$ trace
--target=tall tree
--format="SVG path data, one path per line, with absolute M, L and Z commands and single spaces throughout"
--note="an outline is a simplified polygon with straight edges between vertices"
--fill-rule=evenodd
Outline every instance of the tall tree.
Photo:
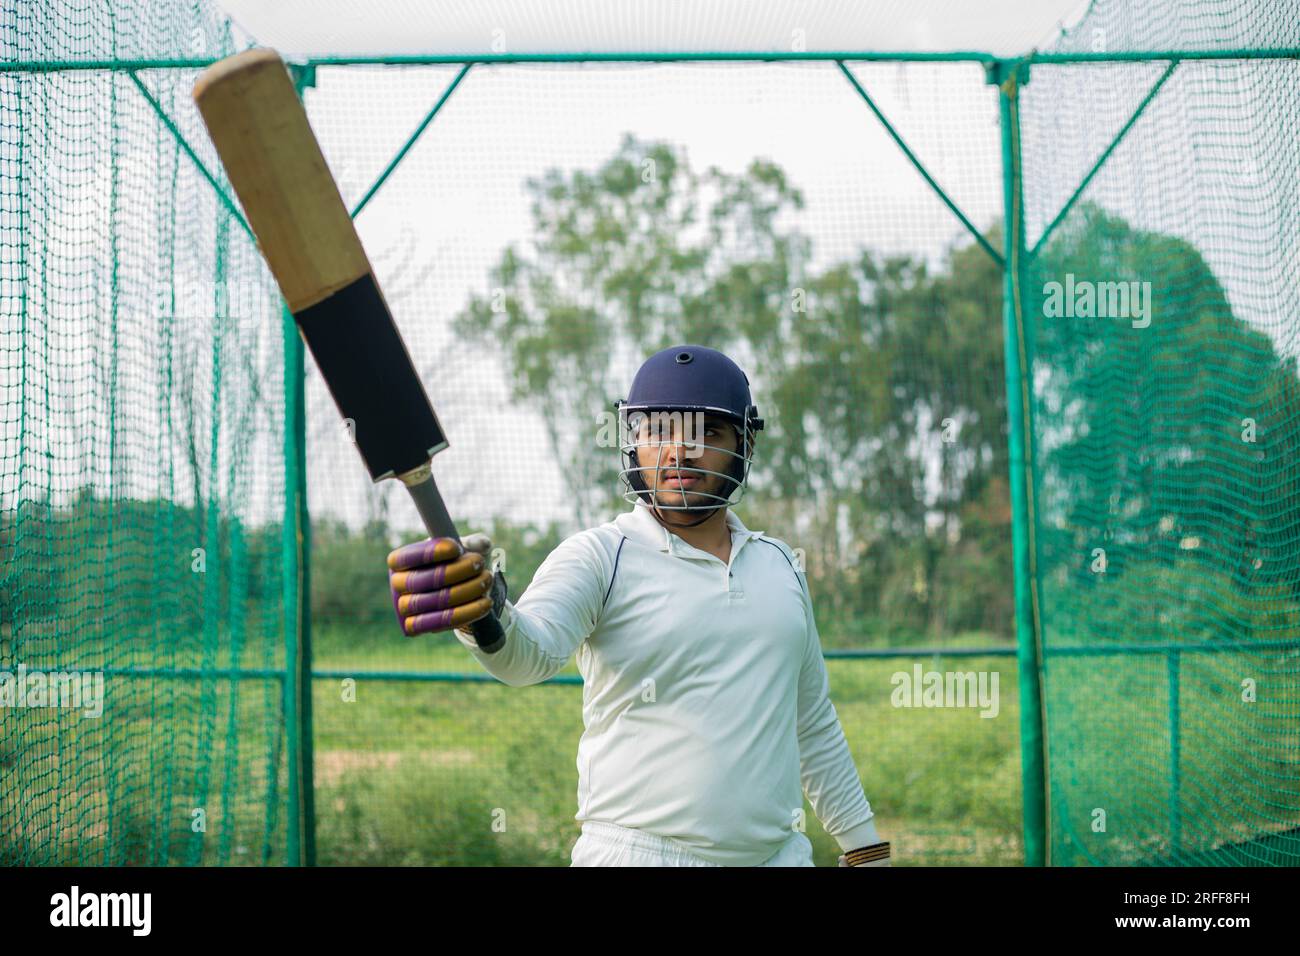
M 528 183 L 538 240 L 530 251 L 508 247 L 488 277 L 489 293 L 473 297 L 456 321 L 460 334 L 499 349 L 517 399 L 538 409 L 574 504 L 574 523 L 584 527 L 615 504 L 617 457 L 599 446 L 595 418 L 625 384 L 625 369 L 653 351 L 684 340 L 719 347 L 749 370 L 769 427 L 760 434 L 747 513 L 753 525 L 783 536 L 799 549 L 818 590 L 828 633 L 878 614 L 883 606 L 915 630 L 1009 626 L 1008 579 L 964 573 L 965 564 L 943 564 L 957 541 L 977 528 L 990 563 L 1009 556 L 1005 475 L 1005 420 L 1000 329 L 1001 276 L 994 262 L 974 244 L 951 249 L 937 266 L 911 257 L 884 257 L 870 250 L 818 273 L 810 268 L 812 241 L 789 223 L 803 206 L 802 196 L 776 164 L 757 159 L 738 175 L 711 168 L 698 175 L 671 146 L 625 137 L 616 154 L 594 172 L 552 170 Z M 946 608 L 961 598 L 960 621 Z

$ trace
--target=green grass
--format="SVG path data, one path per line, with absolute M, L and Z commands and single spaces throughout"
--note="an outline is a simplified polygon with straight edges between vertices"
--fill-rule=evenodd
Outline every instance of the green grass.
M 234 865 L 284 862 L 284 779 L 276 779 L 276 817 L 268 818 L 267 776 L 281 742 L 278 726 L 267 726 L 266 692 L 261 681 L 240 682 L 233 700 L 230 681 L 215 680 L 207 693 L 199 682 L 118 677 L 106 683 L 104 716 L 91 719 L 72 709 L 12 709 L 0 731 L 0 762 L 7 784 L 0 787 L 0 865 Z M 194 829 L 196 808 L 202 810 L 204 827 Z
M 357 678 L 353 701 L 339 679 L 316 679 L 313 694 L 318 859 L 322 864 L 443 865 L 565 865 L 580 828 L 576 821 L 576 747 L 582 731 L 580 687 L 550 685 L 514 688 L 497 683 L 403 682 Z M 911 670 L 912 659 L 828 661 L 832 696 L 883 837 L 893 841 L 896 865 L 1005 865 L 1022 863 L 1017 695 L 1013 658 L 952 658 L 940 664 L 926 656 L 924 668 L 1000 672 L 1000 710 L 996 718 L 981 718 L 975 709 L 893 707 L 891 674 Z M 316 670 L 485 672 L 459 644 L 446 635 L 405 640 L 392 629 L 317 628 L 313 638 Z M 808 833 L 818 865 L 834 865 L 839 850 L 805 802 Z M 972 636 L 966 645 L 990 641 Z M 563 673 L 577 674 L 572 662 Z
M 284 862 L 287 774 L 279 723 L 278 684 L 260 679 L 199 681 L 117 677 L 109 682 L 105 716 L 92 721 L 66 711 L 13 710 L 0 737 L 0 766 L 15 783 L 0 789 L 0 862 L 15 864 L 252 864 Z M 313 680 L 315 798 L 318 860 L 323 865 L 567 865 L 576 838 L 576 749 L 582 730 L 580 686 L 554 684 L 515 689 L 498 683 L 390 681 L 357 677 L 354 690 L 335 677 Z M 943 667 L 962 670 L 1001 670 L 1001 711 L 996 719 L 981 719 L 975 710 L 896 708 L 890 702 L 892 672 L 911 669 L 911 659 L 829 661 L 832 695 L 883 836 L 894 843 L 897 865 L 1015 864 L 1021 861 L 1016 689 L 1012 659 L 951 659 Z M 403 639 L 393 627 L 329 626 L 313 628 L 314 668 L 359 674 L 377 671 L 485 673 L 450 635 Z M 806 805 L 807 828 L 818 865 L 834 865 L 839 850 Z M 207 833 L 193 833 L 190 814 L 200 805 L 207 814 Z M 975 634 L 962 643 L 987 643 Z
M 108 681 L 104 718 L 87 719 L 74 712 L 13 708 L 0 712 L 0 767 L 11 783 L 0 789 L 0 864 L 255 864 L 284 862 L 287 778 L 277 682 L 261 679 L 200 681 L 119 676 Z M 1130 864 L 1168 857 L 1189 863 L 1224 842 L 1293 831 L 1300 795 L 1285 729 L 1295 724 L 1291 652 L 1242 650 L 1180 656 L 1178 700 L 1168 695 L 1170 663 L 1163 655 L 1050 658 L 1047 685 L 1053 790 L 1053 861 L 1061 865 Z M 352 690 L 336 677 L 313 680 L 318 861 L 324 864 L 566 865 L 576 837 L 576 747 L 582 731 L 580 688 L 574 684 L 512 688 L 495 682 L 383 681 L 360 676 Z M 923 658 L 829 660 L 832 696 L 883 837 L 893 841 L 897 865 L 1012 865 L 1022 862 L 1018 692 L 1014 658 Z M 403 639 L 393 626 L 329 626 L 318 623 L 313 632 L 316 670 L 485 674 L 472 657 L 448 635 Z M 998 672 L 1001 710 L 990 720 L 974 709 L 893 707 L 891 674 L 911 671 L 914 660 L 927 669 Z M 838 849 L 806 805 L 807 828 L 819 865 L 833 865 Z M 1181 792 L 1172 800 L 1171 711 L 1178 710 Z M 208 832 L 196 835 L 189 826 L 195 806 L 207 812 Z M 1235 851 L 1242 860 L 1280 857 L 1280 850 Z M 988 645 L 986 636 L 969 634 L 948 646 Z M 1258 683 L 1258 700 L 1242 699 L 1245 679 Z M 147 656 L 122 653 L 118 659 L 143 667 Z M 1093 829 L 1098 810 L 1105 811 L 1106 830 Z

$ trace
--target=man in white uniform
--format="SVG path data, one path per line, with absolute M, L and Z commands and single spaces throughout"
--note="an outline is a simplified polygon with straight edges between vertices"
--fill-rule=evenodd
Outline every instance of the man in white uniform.
M 395 607 L 405 634 L 451 629 L 488 672 L 512 687 L 539 683 L 558 673 L 575 653 L 584 682 L 584 733 L 578 747 L 580 837 L 573 849 L 572 865 L 812 866 L 811 843 L 804 834 L 802 793 L 844 852 L 839 865 L 889 865 L 889 845 L 881 841 L 828 691 L 828 680 L 806 580 L 787 544 L 748 528 L 729 509 L 744 493 L 757 431 L 762 428 L 744 373 L 721 352 L 687 344 L 656 353 L 638 370 L 627 400 L 617 403 L 625 467 L 620 471 L 633 509 L 610 522 L 568 537 L 548 556 L 517 603 L 508 600 L 503 576 L 484 567 L 492 543 L 483 535 L 466 536 L 463 550 L 452 539 L 429 539 L 394 550 L 388 560 Z M 499 616 L 506 644 L 492 655 L 480 652 L 466 626 L 489 612 Z

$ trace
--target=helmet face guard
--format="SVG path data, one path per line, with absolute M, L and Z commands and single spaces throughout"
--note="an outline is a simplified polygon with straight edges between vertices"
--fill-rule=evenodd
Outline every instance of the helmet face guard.
M 721 508 L 737 504 L 743 497 L 752 460 L 754 435 L 763 424 L 755 418 L 756 410 L 752 405 L 747 409 L 749 422 L 742 424 L 733 413 L 725 409 L 703 407 L 647 408 L 620 401 L 617 405 L 620 449 L 624 461 L 619 476 L 624 486 L 623 500 L 633 504 L 643 502 L 656 511 L 679 511 L 709 515 Z M 737 450 L 725 449 L 705 441 L 705 415 L 714 415 L 727 421 L 737 435 Z M 668 471 L 698 475 L 701 481 L 712 475 L 723 479 L 722 487 L 715 492 L 688 488 L 673 489 L 670 479 L 663 479 L 662 473 Z M 707 450 L 724 452 L 731 459 L 725 472 L 700 467 L 697 461 Z M 662 447 L 666 445 L 678 447 L 679 453 L 671 467 L 661 464 Z M 638 459 L 638 452 L 649 448 L 654 454 Z M 651 456 L 654 464 L 643 464 Z M 648 482 L 645 475 L 654 475 Z
M 664 349 L 647 358 L 635 375 L 627 399 L 616 402 L 622 466 L 619 475 L 625 487 L 624 499 L 633 504 L 642 503 L 652 508 L 662 523 L 662 510 L 704 513 L 691 527 L 702 523 L 717 511 L 741 501 L 751 465 L 755 434 L 764 427 L 752 400 L 747 376 L 729 357 L 714 349 L 697 345 L 681 345 Z M 733 426 L 738 436 L 736 451 L 705 443 L 704 420 L 711 414 Z M 664 470 L 698 475 L 697 486 L 716 476 L 723 480 L 717 491 L 705 491 L 690 487 L 673 488 L 672 479 L 663 480 Z M 697 467 L 706 447 L 725 452 L 731 459 L 724 472 Z M 663 445 L 677 447 L 679 455 L 672 469 L 661 466 Z M 653 449 L 653 464 L 647 464 L 648 454 L 638 461 L 638 451 Z

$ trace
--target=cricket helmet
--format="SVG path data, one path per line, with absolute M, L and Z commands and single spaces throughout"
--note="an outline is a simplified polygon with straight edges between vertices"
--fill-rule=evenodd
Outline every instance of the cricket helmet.
M 743 496 L 750 468 L 755 434 L 764 427 L 751 396 L 748 378 L 738 365 L 720 351 L 697 345 L 680 345 L 659 351 L 646 360 L 635 375 L 627 398 L 614 403 L 618 416 L 620 448 L 623 466 L 618 474 L 625 488 L 624 499 L 635 504 L 639 499 L 657 510 L 704 512 L 699 524 L 720 508 L 738 503 Z M 671 493 L 683 503 L 671 505 L 658 500 L 665 489 L 658 475 L 661 469 L 659 452 L 665 443 L 680 446 L 680 471 L 722 476 L 721 494 L 688 489 Z M 737 433 L 736 451 L 726 450 L 732 459 L 724 473 L 692 466 L 690 460 L 704 454 L 704 416 L 715 415 L 729 422 Z M 636 456 L 638 448 L 650 448 L 656 452 L 654 465 L 641 464 Z M 664 425 L 676 425 L 679 441 L 669 441 L 664 438 Z M 656 473 L 653 492 L 641 475 L 651 472 Z

